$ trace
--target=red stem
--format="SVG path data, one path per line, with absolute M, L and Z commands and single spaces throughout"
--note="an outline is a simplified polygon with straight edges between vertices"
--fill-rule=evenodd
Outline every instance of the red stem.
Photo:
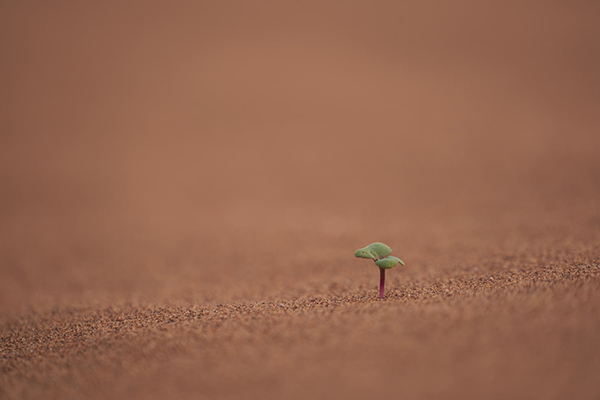
M 385 282 L 385 270 L 384 268 L 380 268 L 380 281 L 379 298 L 384 298 Z

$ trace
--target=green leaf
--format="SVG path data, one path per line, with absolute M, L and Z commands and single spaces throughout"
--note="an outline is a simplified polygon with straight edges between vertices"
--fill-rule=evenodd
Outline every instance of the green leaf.
M 360 258 L 366 258 L 375 260 L 375 261 L 383 258 L 391 254 L 392 250 L 391 248 L 383 243 L 379 242 L 375 242 L 361 249 L 355 250 L 355 257 Z
M 390 247 L 383 243 L 379 242 L 375 242 L 365 247 L 367 250 L 376 256 L 376 259 L 381 259 L 388 256 L 392 253 L 392 249 Z
M 375 264 L 381 268 L 385 269 L 389 269 L 394 267 L 399 263 L 404 266 L 404 262 L 400 259 L 396 257 L 392 256 L 388 256 L 388 257 L 375 261 Z
M 365 248 L 363 248 L 355 251 L 355 257 L 360 258 L 364 258 L 376 260 L 378 259 L 376 255 L 372 253 Z

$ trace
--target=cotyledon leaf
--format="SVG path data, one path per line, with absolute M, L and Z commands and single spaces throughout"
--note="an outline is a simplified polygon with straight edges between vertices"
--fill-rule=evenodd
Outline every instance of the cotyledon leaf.
M 394 256 L 388 256 L 388 257 L 375 261 L 375 264 L 381 268 L 385 269 L 389 269 L 395 267 L 398 263 L 404 266 L 404 262 L 400 259 Z
M 365 247 L 365 249 L 366 249 L 372 253 L 377 256 L 377 259 L 381 259 L 388 256 L 392 253 L 392 249 L 390 247 L 383 243 L 379 242 L 375 242 Z
M 375 260 L 375 261 L 383 258 L 391 254 L 392 250 L 391 248 L 383 243 L 379 242 L 375 242 L 361 249 L 356 250 L 355 257 L 362 258 L 367 258 Z
M 365 248 L 362 248 L 355 251 L 355 257 L 360 258 L 364 258 L 376 260 L 378 259 L 376 255 L 372 253 Z

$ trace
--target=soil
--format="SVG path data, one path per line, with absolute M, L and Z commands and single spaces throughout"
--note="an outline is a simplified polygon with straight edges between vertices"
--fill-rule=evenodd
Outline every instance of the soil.
M 600 5 L 594 2 L 511 2 L 492 5 L 474 1 L 424 2 L 266 2 L 91 3 L 6 2 L 0 6 L 0 85 L 0 399 L 438 399 L 600 399 L 600 101 Z M 378 299 L 379 272 L 370 260 L 353 258 L 354 251 L 374 241 L 386 242 L 406 264 L 386 271 L 386 298 Z

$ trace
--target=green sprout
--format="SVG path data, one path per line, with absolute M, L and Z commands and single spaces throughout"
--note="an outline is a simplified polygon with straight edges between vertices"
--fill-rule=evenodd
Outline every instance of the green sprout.
M 391 256 L 392 250 L 390 247 L 380 242 L 376 242 L 355 251 L 355 257 L 362 258 L 372 259 L 380 269 L 380 281 L 379 298 L 384 298 L 385 282 L 385 270 L 393 268 L 398 264 L 405 265 L 403 261 L 395 256 Z

